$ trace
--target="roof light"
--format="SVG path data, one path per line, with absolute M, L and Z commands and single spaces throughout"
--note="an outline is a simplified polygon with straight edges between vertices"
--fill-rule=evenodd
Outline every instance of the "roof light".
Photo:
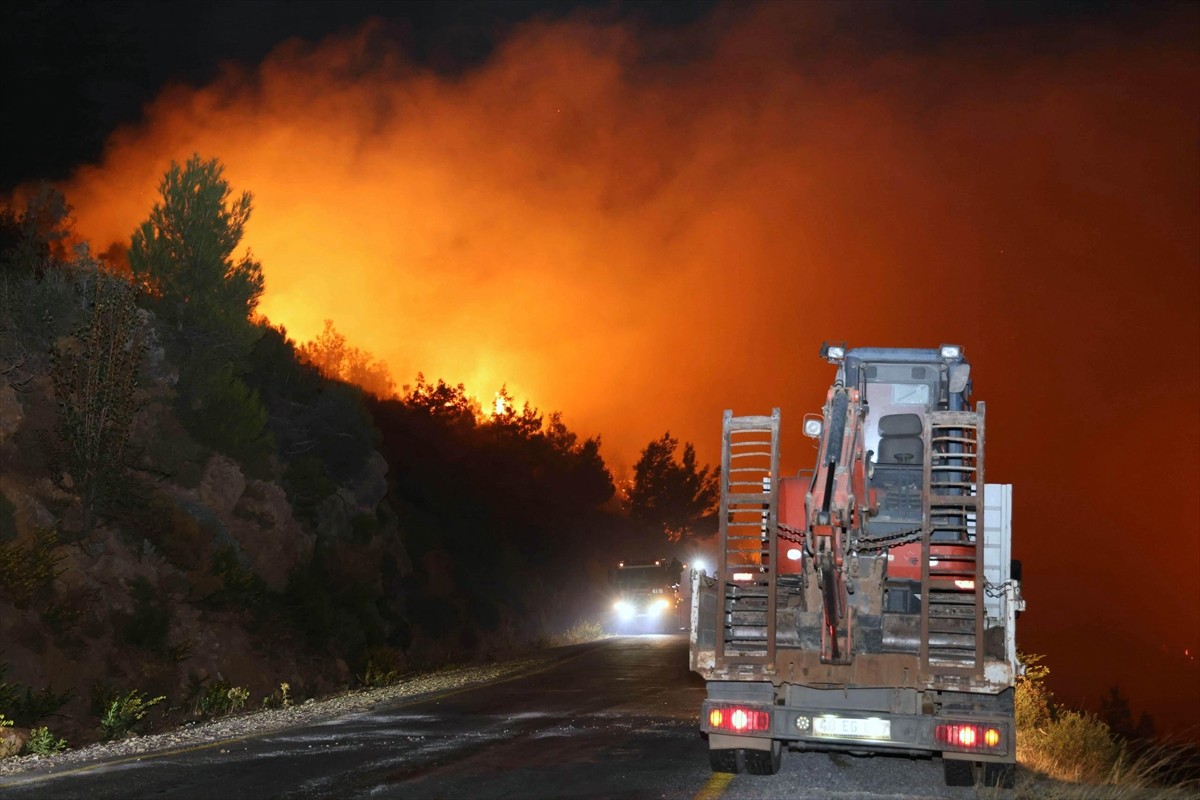
M 962 356 L 962 349 L 960 345 L 943 344 L 940 348 L 940 355 L 942 359 L 953 360 L 960 359 Z
M 821 434 L 823 426 L 823 420 L 818 417 L 804 419 L 803 430 L 804 435 L 810 438 L 819 438 Z

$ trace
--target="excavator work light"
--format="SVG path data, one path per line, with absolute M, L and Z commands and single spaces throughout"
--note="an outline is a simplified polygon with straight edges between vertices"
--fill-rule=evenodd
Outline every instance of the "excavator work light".
M 940 346 L 940 354 L 941 358 L 949 360 L 955 360 L 962 357 L 962 346 L 945 344 Z
M 845 355 L 846 347 L 845 343 L 837 344 L 833 344 L 823 343 L 820 352 L 820 356 L 832 363 L 839 363 L 844 359 Z

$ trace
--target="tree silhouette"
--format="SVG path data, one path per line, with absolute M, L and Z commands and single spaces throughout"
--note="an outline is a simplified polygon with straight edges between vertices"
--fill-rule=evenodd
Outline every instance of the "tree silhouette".
M 490 429 L 501 434 L 528 439 L 538 434 L 542 430 L 543 416 L 526 401 L 519 412 L 516 407 L 516 399 L 508 392 L 506 384 L 502 386 L 496 395 L 491 415 L 486 422 Z
M 430 416 L 456 421 L 467 426 L 473 426 L 480 414 L 479 404 L 467 395 L 463 383 L 452 386 L 439 379 L 436 385 L 427 382 L 423 374 L 418 372 L 415 385 L 406 384 L 403 388 L 404 394 L 402 401 L 409 408 L 421 410 Z
M 266 426 L 268 416 L 258 392 L 245 383 L 254 347 L 266 329 L 250 320 L 265 286 L 261 266 L 249 253 L 234 259 L 252 209 L 252 196 L 248 192 L 235 199 L 218 160 L 205 161 L 195 154 L 183 167 L 173 161 L 159 186 L 160 197 L 149 217 L 133 235 L 129 258 L 133 278 L 146 288 L 147 303 L 166 327 L 160 333 L 180 370 L 177 412 L 187 429 L 199 442 L 236 458 L 251 460 L 261 472 L 275 444 Z
M 705 516 L 713 513 L 718 497 L 718 476 L 715 470 L 697 465 L 694 446 L 686 442 L 680 460 L 675 460 L 679 441 L 668 433 L 649 443 L 634 468 L 635 473 L 629 499 L 631 515 L 634 519 L 663 530 L 669 540 L 675 542 L 696 532 L 696 527 Z
M 326 319 L 321 333 L 313 340 L 298 346 L 297 351 L 299 357 L 316 367 L 327 377 L 353 384 L 381 398 L 387 398 L 395 395 L 395 384 L 386 363 L 377 359 L 370 353 L 348 344 L 346 337 L 335 329 L 332 320 Z
M 252 208 L 252 195 L 248 192 L 233 200 L 230 184 L 223 178 L 223 167 L 216 159 L 205 161 L 195 154 L 183 167 L 173 161 L 159 186 L 160 201 L 155 204 L 148 219 L 134 232 L 129 256 L 132 275 L 147 286 L 157 315 L 180 333 L 189 345 L 184 357 L 219 363 L 241 360 L 260 333 L 249 321 L 265 288 L 261 265 L 248 251 L 235 261 L 234 252 L 241 242 Z
M 1155 726 L 1151 717 L 1143 712 L 1135 725 L 1129 700 L 1121 691 L 1119 686 L 1112 686 L 1106 695 L 1101 698 L 1098 713 L 1099 718 L 1106 723 L 1114 734 L 1131 741 L 1153 739 L 1155 735 Z
M 70 214 L 72 209 L 60 191 L 43 182 L 26 203 L 25 210 L 18 214 L 12 207 L 0 210 L 0 273 L 33 273 L 40 276 L 53 260 L 68 260 L 67 243 L 71 234 L 72 220 Z
M 594 436 L 577 445 L 573 445 L 566 453 L 570 456 L 567 471 L 571 489 L 565 495 L 573 498 L 581 508 L 598 509 L 609 501 L 615 492 L 615 486 L 612 476 L 600 454 L 600 436 Z M 574 442 L 575 436 L 572 432 L 568 438 L 564 436 Z M 551 445 L 556 447 L 555 440 L 551 439 Z
M 135 298 L 135 288 L 125 280 L 93 269 L 80 277 L 88 294 L 88 310 L 86 319 L 73 335 L 55 345 L 51 374 L 59 411 L 56 429 L 65 447 L 66 465 L 81 496 L 82 510 L 81 537 L 91 532 L 94 504 L 110 474 L 121 467 L 132 424 L 139 368 L 143 352 L 143 338 Z

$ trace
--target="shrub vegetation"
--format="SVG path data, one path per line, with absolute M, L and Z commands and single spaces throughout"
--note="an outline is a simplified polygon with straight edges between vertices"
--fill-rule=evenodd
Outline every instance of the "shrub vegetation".
M 1177 747 L 1145 740 L 1131 740 L 1114 733 L 1108 724 L 1097 716 L 1058 703 L 1044 681 L 1050 670 L 1039 654 L 1022 654 L 1021 658 L 1027 666 L 1026 674 L 1018 680 L 1014 702 L 1017 727 L 1017 752 L 1019 763 L 1033 772 L 1068 783 L 1057 787 L 1026 781 L 1017 789 L 1020 796 L 1081 800 L 1088 798 L 1119 800 L 1126 798 L 1154 797 L 1166 799 L 1193 797 L 1200 791 L 1200 774 L 1197 770 L 1198 754 L 1194 746 Z

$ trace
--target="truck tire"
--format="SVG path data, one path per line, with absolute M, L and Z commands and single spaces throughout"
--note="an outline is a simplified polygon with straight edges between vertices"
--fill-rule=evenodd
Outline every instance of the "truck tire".
M 948 786 L 973 786 L 975 782 L 973 765 L 971 761 L 947 759 L 943 758 L 944 783 Z
M 720 773 L 730 773 L 737 774 L 745 771 L 745 750 L 731 748 L 710 749 L 710 765 L 713 772 Z
M 1013 788 L 1015 783 L 1015 763 L 994 763 L 990 762 L 982 765 L 982 782 L 985 786 L 1009 789 Z
M 781 765 L 782 751 L 782 741 L 773 739 L 770 751 L 756 750 L 750 750 L 744 751 L 745 769 L 749 774 L 760 775 L 775 775 L 779 770 Z

